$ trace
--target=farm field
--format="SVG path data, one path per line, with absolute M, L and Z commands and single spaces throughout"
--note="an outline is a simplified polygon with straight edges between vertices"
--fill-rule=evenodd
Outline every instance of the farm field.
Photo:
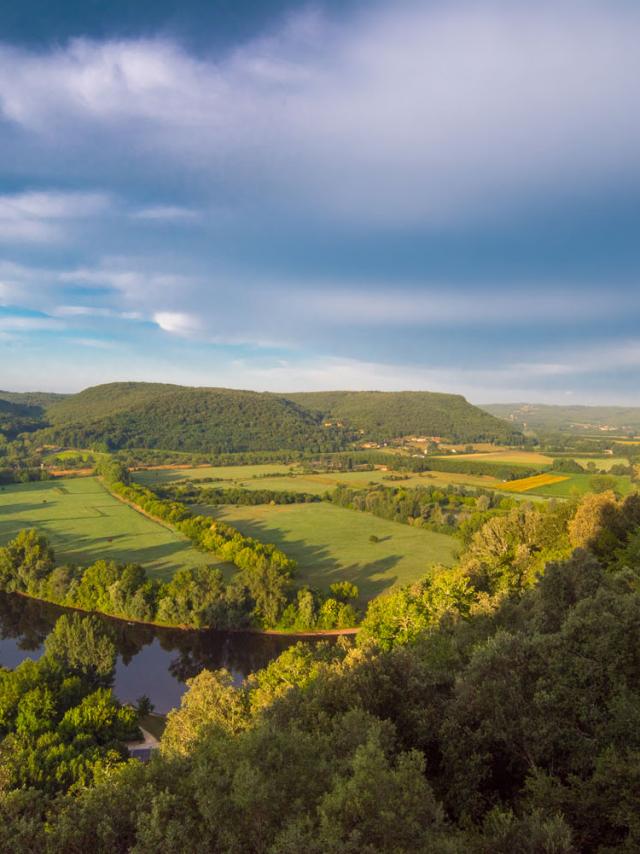
M 463 454 L 456 454 L 455 457 L 448 455 L 445 459 L 470 460 L 480 462 L 507 463 L 512 465 L 533 466 L 550 466 L 553 462 L 553 458 L 544 454 L 533 451 L 511 450 L 503 450 L 485 453 Z
M 309 474 L 295 470 L 291 473 L 289 467 L 263 466 L 236 466 L 194 469 L 142 471 L 133 473 L 134 480 L 151 487 L 155 484 L 170 483 L 178 480 L 211 477 L 220 478 L 219 486 L 236 486 L 248 489 L 268 489 L 276 491 L 294 491 L 321 494 L 341 484 L 355 488 L 365 488 L 373 482 L 392 487 L 445 486 L 449 484 L 476 486 L 490 489 L 498 487 L 502 483 L 493 477 L 444 472 L 406 473 L 381 470 Z M 407 480 L 389 480 L 389 475 L 408 474 Z M 268 477 L 268 474 L 276 474 L 279 472 L 285 476 Z
M 531 491 L 546 497 L 570 498 L 574 495 L 580 496 L 593 491 L 591 483 L 593 476 L 592 474 L 572 474 L 565 481 L 546 485 Z M 622 495 L 626 495 L 634 491 L 636 487 L 631 481 L 629 476 L 615 476 L 616 490 Z
M 604 470 L 609 471 L 614 465 L 628 465 L 628 461 L 621 457 L 608 456 L 606 457 L 584 457 L 576 456 L 571 458 L 573 459 L 585 468 L 590 462 L 594 463 L 597 470 Z
M 348 580 L 358 585 L 363 600 L 370 598 L 397 584 L 407 584 L 425 575 L 433 564 L 452 565 L 459 541 L 452 537 L 386 520 L 367 514 L 324 503 L 320 504 L 210 508 L 199 506 L 198 511 L 207 513 L 238 528 L 243 534 L 256 537 L 265 542 L 273 542 L 298 561 L 297 584 L 306 584 L 326 590 L 335 581 Z M 376 544 L 369 541 L 371 534 L 380 538 Z
M 533 497 L 538 496 L 546 498 L 569 498 L 575 495 L 581 496 L 594 490 L 591 482 L 594 474 L 549 474 L 543 474 L 508 482 L 501 485 L 500 491 L 510 493 L 515 497 L 519 494 Z M 622 495 L 626 495 L 633 491 L 635 487 L 628 476 L 615 476 L 616 490 Z
M 570 475 L 554 474 L 549 474 L 546 473 L 510 481 L 502 485 L 501 490 L 507 492 L 517 492 L 521 493 L 540 489 L 552 485 L 556 485 L 570 479 Z
M 24 528 L 34 527 L 47 536 L 55 550 L 59 562 L 70 562 L 87 565 L 101 558 L 142 563 L 151 576 L 166 580 L 180 567 L 216 563 L 214 556 L 196 551 L 185 537 L 145 517 L 109 494 L 96 478 L 86 477 L 4 486 L 0 491 L 0 546 L 4 544 Z
M 137 482 L 151 487 L 155 484 L 173 483 L 178 480 L 186 479 L 217 478 L 232 481 L 240 479 L 260 478 L 272 474 L 286 474 L 295 466 L 286 464 L 276 464 L 275 463 L 239 466 L 207 466 L 183 468 L 149 469 L 132 472 L 132 478 Z

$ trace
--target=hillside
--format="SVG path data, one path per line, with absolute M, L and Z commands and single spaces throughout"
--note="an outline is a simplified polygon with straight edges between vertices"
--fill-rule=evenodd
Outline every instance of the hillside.
M 382 440 L 408 435 L 439 436 L 462 442 L 480 441 L 484 440 L 506 442 L 512 440 L 515 430 L 504 422 L 472 405 L 461 395 L 427 392 L 336 391 L 332 392 L 307 392 L 288 394 L 287 398 L 320 413 L 324 419 L 337 421 L 354 430 L 363 431 L 367 438 Z
M 32 432 L 46 426 L 45 405 L 61 396 L 43 393 L 20 393 L 0 391 L 0 434 L 9 439 L 13 439 L 19 434 L 25 432 Z
M 194 388 L 168 384 L 119 382 L 89 388 L 77 394 L 55 399 L 46 408 L 30 409 L 28 414 L 42 418 L 39 427 L 48 424 L 42 440 L 69 446 L 88 447 L 101 444 L 110 449 L 135 448 L 159 448 L 169 450 L 212 453 L 289 450 L 330 451 L 345 448 L 356 438 L 386 440 L 408 435 L 435 435 L 462 442 L 478 440 L 511 441 L 514 432 L 510 426 L 473 406 L 461 396 L 426 392 L 314 392 L 283 395 L 217 388 Z M 12 410 L 19 405 L 6 403 Z
M 497 417 L 510 421 L 514 426 L 531 430 L 554 431 L 577 433 L 602 432 L 605 436 L 608 432 L 633 433 L 640 433 L 640 407 L 607 406 L 555 405 L 521 403 L 489 404 L 481 408 Z
M 104 443 L 109 449 L 130 448 L 156 448 L 220 453 L 240 451 L 292 449 L 304 449 L 328 451 L 344 447 L 347 439 L 345 431 L 323 427 L 319 416 L 304 409 L 295 403 L 272 394 L 213 388 L 197 388 L 145 383 L 114 383 L 88 389 L 49 408 L 50 438 L 57 443 L 81 447 Z
M 45 409 L 55 403 L 66 399 L 69 395 L 50 392 L 18 392 L 4 391 L 0 390 L 0 402 L 5 402 L 24 407 Z

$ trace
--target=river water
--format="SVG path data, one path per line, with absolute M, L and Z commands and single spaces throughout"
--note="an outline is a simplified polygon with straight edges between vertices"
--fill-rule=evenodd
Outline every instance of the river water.
M 206 631 L 181 631 L 136 624 L 100 617 L 110 630 L 118 651 L 114 688 L 116 696 L 124 703 L 133 703 L 144 694 L 154 703 L 156 712 L 163 714 L 178 705 L 185 690 L 185 680 L 194 676 L 203 669 L 215 670 L 223 667 L 231 671 L 238 684 L 246 675 L 263 667 L 300 638 L 282 636 Z M 0 593 L 0 665 L 11 669 L 28 657 L 36 659 L 42 654 L 44 640 L 64 610 L 56 606 L 14 595 Z

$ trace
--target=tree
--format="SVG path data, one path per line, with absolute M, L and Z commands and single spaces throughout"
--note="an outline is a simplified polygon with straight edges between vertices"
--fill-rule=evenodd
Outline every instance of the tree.
M 81 617 L 75 614 L 61 616 L 45 642 L 45 655 L 50 659 L 56 661 L 71 672 L 79 675 L 93 685 L 109 686 L 113 679 L 116 656 L 115 646 L 103 624 L 97 617 L 91 616 Z
M 248 712 L 246 696 L 243 692 L 234 686 L 232 674 L 225 670 L 212 671 L 204 670 L 194 678 L 187 680 L 187 690 L 182 698 L 180 708 L 171 711 L 167 717 L 167 725 L 161 740 L 161 749 L 165 755 L 186 755 L 193 750 L 195 744 L 210 728 L 219 728 L 226 732 L 235 733 L 244 728 L 248 721 Z
M 12 591 L 37 593 L 40 582 L 50 574 L 55 565 L 55 558 L 53 550 L 45 537 L 39 535 L 35 529 L 21 530 L 16 537 L 4 548 L 0 550 L 0 588 Z

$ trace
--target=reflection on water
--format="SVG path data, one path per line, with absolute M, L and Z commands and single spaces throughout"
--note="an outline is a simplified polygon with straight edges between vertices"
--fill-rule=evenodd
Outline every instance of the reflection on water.
M 114 690 L 122 702 L 135 702 L 143 693 L 150 697 L 158 712 L 164 713 L 178 704 L 185 687 L 184 682 L 205 668 L 213 670 L 224 667 L 233 673 L 237 681 L 268 663 L 297 639 L 290 637 L 206 631 L 186 632 L 128 623 L 100 617 L 112 633 L 118 652 Z M 14 595 L 0 593 L 0 666 L 14 667 L 27 657 L 36 658 L 41 654 L 44 640 L 64 610 L 56 606 Z

